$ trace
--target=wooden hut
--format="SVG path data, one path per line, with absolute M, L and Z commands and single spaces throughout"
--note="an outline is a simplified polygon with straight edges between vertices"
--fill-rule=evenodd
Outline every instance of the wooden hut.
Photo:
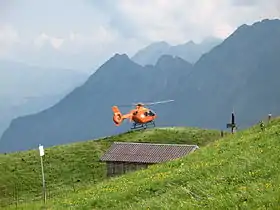
M 114 142 L 108 150 L 99 160 L 106 162 L 107 168 L 107 176 L 109 177 L 118 175 L 123 174 L 127 172 L 146 168 L 150 165 L 164 162 L 172 160 L 183 157 L 199 148 L 197 145 L 171 144 L 163 144 L 141 143 L 117 142 Z

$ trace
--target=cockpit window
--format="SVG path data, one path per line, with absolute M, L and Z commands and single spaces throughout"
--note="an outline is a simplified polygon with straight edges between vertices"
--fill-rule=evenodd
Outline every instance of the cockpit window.
M 151 116 L 154 116 L 155 114 L 156 113 L 151 110 L 149 112 L 150 117 Z

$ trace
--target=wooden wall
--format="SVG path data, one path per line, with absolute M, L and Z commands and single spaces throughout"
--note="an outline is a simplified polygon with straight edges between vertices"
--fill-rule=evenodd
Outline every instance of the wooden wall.
M 123 174 L 128 172 L 142 169 L 146 169 L 148 166 L 148 164 L 143 163 L 139 163 L 121 162 L 106 162 L 107 166 L 107 176 L 109 177 Z

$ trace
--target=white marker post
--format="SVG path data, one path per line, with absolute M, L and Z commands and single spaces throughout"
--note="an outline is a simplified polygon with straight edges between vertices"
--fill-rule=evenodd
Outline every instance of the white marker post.
M 43 163 L 44 149 L 42 145 L 39 145 L 39 152 L 41 160 L 42 177 L 43 187 L 43 191 L 44 203 L 46 203 L 46 196 L 45 181 L 44 172 Z

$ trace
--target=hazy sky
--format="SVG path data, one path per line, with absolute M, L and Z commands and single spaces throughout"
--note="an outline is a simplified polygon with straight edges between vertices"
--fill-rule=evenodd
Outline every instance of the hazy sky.
M 152 0 L 26 0 L 0 0 L 0 58 L 9 58 L 42 65 L 53 65 L 77 68 L 86 68 L 101 64 L 115 53 L 126 53 L 131 56 L 139 49 L 152 42 L 165 40 L 171 44 L 183 43 L 191 40 L 198 42 L 207 36 L 214 36 L 225 38 L 239 26 L 244 23 L 250 24 L 263 18 L 280 18 L 280 0 Z

